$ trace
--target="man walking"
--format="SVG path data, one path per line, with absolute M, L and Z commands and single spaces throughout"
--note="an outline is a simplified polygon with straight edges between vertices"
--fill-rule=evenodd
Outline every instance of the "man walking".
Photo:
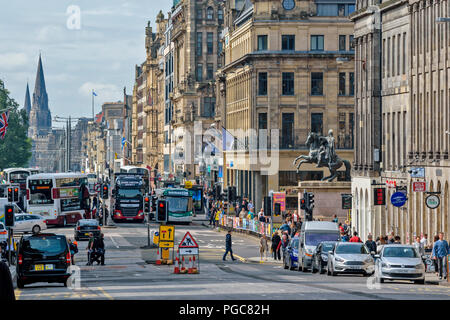
M 226 257 L 228 253 L 229 251 L 230 253 L 230 255 L 233 261 L 237 260 L 233 257 L 232 246 L 231 230 L 229 230 L 226 236 L 226 249 L 225 253 L 223 257 L 223 261 L 226 261 Z
M 274 260 L 281 260 L 280 247 L 281 239 L 278 233 L 279 232 L 275 232 L 272 237 L 272 246 L 273 256 Z
M 446 280 L 447 278 L 447 272 L 446 268 L 447 262 L 447 256 L 449 253 L 449 247 L 448 243 L 444 238 L 444 233 L 440 231 L 439 236 L 439 240 L 434 243 L 432 251 L 432 259 L 438 260 L 437 261 L 438 268 L 439 274 L 439 278 L 441 281 L 443 276 Z
M 268 247 L 267 238 L 265 234 L 260 238 L 260 251 L 261 261 L 263 260 L 263 256 L 264 256 L 264 260 L 267 260 L 267 253 Z
M 377 253 L 377 246 L 375 241 L 373 241 L 373 238 L 372 234 L 369 234 L 368 237 L 368 239 L 365 244 L 368 248 L 371 253 L 373 252 Z

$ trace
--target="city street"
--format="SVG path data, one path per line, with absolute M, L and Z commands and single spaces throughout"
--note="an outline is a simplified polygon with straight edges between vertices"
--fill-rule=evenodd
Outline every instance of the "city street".
M 259 260 L 258 239 L 252 236 L 233 234 L 233 249 L 238 260 L 232 262 L 229 256 L 226 262 L 222 261 L 225 245 L 225 232 L 211 229 L 201 224 L 208 222 L 197 219 L 191 226 L 176 226 L 176 244 L 180 241 L 185 232 L 189 231 L 199 244 L 200 250 L 200 274 L 173 274 L 173 266 L 148 264 L 148 250 L 140 249 L 147 244 L 147 229 L 145 224 L 118 224 L 116 228 L 104 228 L 106 248 L 106 265 L 86 266 L 86 241 L 79 241 L 79 252 L 75 257 L 76 263 L 81 269 L 81 287 L 78 291 L 66 288 L 59 284 L 36 283 L 28 286 L 21 290 L 16 289 L 16 297 L 20 300 L 87 299 L 103 300 L 124 299 L 191 299 L 198 300 L 211 299 L 215 300 L 246 299 L 278 300 L 289 299 L 316 300 L 338 299 L 349 300 L 372 299 L 450 299 L 450 287 L 429 284 L 417 285 L 400 281 L 381 284 L 379 289 L 374 288 L 374 281 L 368 286 L 367 281 L 373 279 L 355 275 L 342 275 L 337 277 L 286 270 L 278 263 L 271 261 L 262 263 L 254 262 Z M 73 226 L 64 228 L 52 228 L 47 231 L 63 234 L 73 239 Z M 152 230 L 156 230 L 156 225 L 152 225 Z

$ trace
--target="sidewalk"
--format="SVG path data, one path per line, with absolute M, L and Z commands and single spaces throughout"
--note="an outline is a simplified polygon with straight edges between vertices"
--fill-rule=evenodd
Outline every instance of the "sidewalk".
M 439 278 L 436 274 L 435 272 L 427 272 L 425 275 L 425 280 L 426 284 L 432 284 L 446 286 L 450 286 L 450 283 L 445 279 L 439 280 Z

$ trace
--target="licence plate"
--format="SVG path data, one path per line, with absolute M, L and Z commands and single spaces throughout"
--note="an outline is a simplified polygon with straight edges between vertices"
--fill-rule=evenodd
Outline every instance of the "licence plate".
M 353 269 L 361 269 L 361 266 L 351 266 L 348 268 Z
M 89 233 L 85 233 L 85 236 L 89 236 Z
M 133 220 L 133 218 L 127 218 L 127 220 Z
M 34 267 L 34 271 L 41 271 L 48 270 L 52 270 L 54 269 L 54 265 L 52 264 L 48 264 L 44 265 L 42 264 L 38 264 L 40 265 L 35 265 Z
M 410 270 L 404 269 L 399 269 L 395 272 L 402 273 L 410 273 Z

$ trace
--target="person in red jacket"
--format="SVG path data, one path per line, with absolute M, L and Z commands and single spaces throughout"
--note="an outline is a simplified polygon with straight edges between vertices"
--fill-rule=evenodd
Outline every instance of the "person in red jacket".
M 358 235 L 358 233 L 356 231 L 353 233 L 353 237 L 350 238 L 349 242 L 361 242 L 362 244 L 362 241 Z

